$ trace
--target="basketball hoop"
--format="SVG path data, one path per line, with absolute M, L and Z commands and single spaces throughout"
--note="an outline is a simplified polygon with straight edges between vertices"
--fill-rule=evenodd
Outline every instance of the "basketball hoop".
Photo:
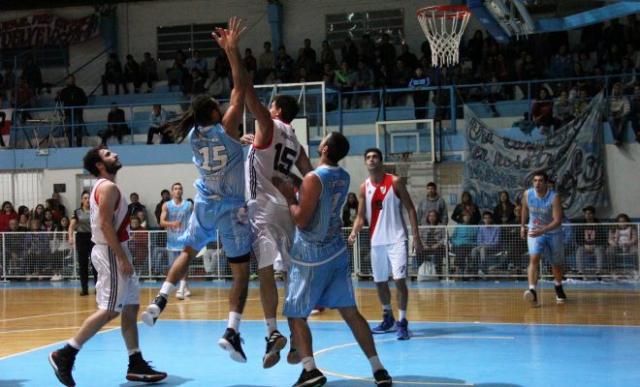
M 445 5 L 443 6 L 430 6 L 422 8 L 417 11 L 417 17 L 420 25 L 429 43 L 432 53 L 432 65 L 437 67 L 456 65 L 459 61 L 459 52 L 460 42 L 469 20 L 471 13 L 469 9 L 465 6 L 457 5 Z

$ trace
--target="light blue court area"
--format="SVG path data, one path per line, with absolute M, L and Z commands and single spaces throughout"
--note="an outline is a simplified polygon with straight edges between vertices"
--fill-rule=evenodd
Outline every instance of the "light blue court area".
M 401 343 L 390 334 L 376 337 L 380 357 L 394 378 L 397 386 L 480 386 L 484 387 L 613 386 L 639 386 L 640 370 L 637 364 L 640 353 L 640 328 L 626 327 L 451 323 L 411 323 L 413 338 Z M 248 360 L 246 364 L 235 363 L 215 345 L 226 324 L 221 321 L 160 321 L 153 329 L 140 325 L 141 344 L 146 358 L 153 361 L 154 366 L 171 374 L 164 386 L 244 386 L 248 387 L 289 386 L 297 379 L 301 367 L 288 365 L 284 359 L 272 369 L 264 370 L 260 364 L 264 349 L 264 324 L 257 321 L 243 322 L 241 328 Z M 373 386 L 369 364 L 359 350 L 346 326 L 339 322 L 311 322 L 317 363 L 329 378 L 328 386 L 354 387 Z M 99 334 L 84 347 L 77 359 L 74 374 L 78 386 L 133 386 L 138 384 L 125 382 L 127 360 L 119 330 L 113 330 Z M 0 386 L 54 386 L 57 382 L 47 362 L 47 355 L 56 345 L 0 360 Z

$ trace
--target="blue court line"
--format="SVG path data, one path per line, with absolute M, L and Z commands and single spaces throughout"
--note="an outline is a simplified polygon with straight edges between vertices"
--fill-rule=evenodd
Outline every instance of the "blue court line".
M 640 376 L 637 360 L 640 355 L 640 329 L 632 327 L 569 326 L 506 324 L 451 323 L 410 323 L 413 339 L 403 342 L 395 340 L 392 334 L 376 336 L 379 356 L 394 378 L 396 385 L 429 386 L 531 387 L 566 386 L 636 386 Z M 152 328 L 140 325 L 140 339 L 145 358 L 152 360 L 154 366 L 171 374 L 164 386 L 217 386 L 250 387 L 287 386 L 293 384 L 300 372 L 300 366 L 289 366 L 284 359 L 272 369 L 265 370 L 260 366 L 264 348 L 265 323 L 245 320 L 241 326 L 248 363 L 234 363 L 216 344 L 226 325 L 224 321 L 160 321 Z M 339 387 L 373 386 L 370 368 L 344 322 L 311 322 L 317 364 L 328 375 L 328 386 Z M 128 358 L 118 329 L 96 335 L 78 355 L 74 375 L 79 386 L 135 386 L 124 379 Z M 54 345 L 0 360 L 0 386 L 54 386 L 56 380 L 47 362 L 47 353 L 59 345 Z M 283 333 L 288 329 L 281 321 Z

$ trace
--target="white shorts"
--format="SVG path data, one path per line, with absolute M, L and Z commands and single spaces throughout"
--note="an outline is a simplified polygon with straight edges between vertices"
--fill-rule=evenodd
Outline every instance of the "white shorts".
M 91 260 L 94 267 L 98 273 L 98 279 L 96 285 L 96 301 L 99 309 L 121 312 L 124 305 L 139 305 L 139 287 L 137 275 L 135 273 L 130 277 L 124 277 L 118 269 L 117 260 L 114 252 L 108 245 L 100 244 L 96 244 L 93 248 L 91 254 Z M 125 241 L 123 248 L 128 257 L 130 262 L 132 262 L 132 258 Z
M 248 204 L 249 217 L 253 235 L 252 249 L 258 264 L 258 270 L 273 265 L 275 271 L 287 271 L 289 267 L 291 260 L 289 252 L 291 248 L 295 231 L 295 226 L 291 217 L 288 207 L 279 205 L 270 202 L 256 201 Z
M 371 260 L 374 282 L 387 282 L 391 273 L 394 280 L 403 279 L 407 277 L 407 241 L 404 241 L 392 244 L 371 246 Z

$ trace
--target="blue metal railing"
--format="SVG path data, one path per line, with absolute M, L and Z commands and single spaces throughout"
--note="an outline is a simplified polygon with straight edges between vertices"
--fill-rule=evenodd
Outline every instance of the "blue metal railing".
M 614 82 L 630 74 L 611 75 L 503 82 L 495 83 L 455 84 L 428 87 L 419 90 L 434 94 L 434 104 L 429 103 L 424 109 L 431 111 L 431 116 L 438 120 L 450 121 L 450 131 L 457 131 L 456 122 L 462 105 L 475 102 L 480 102 L 492 107 L 501 102 L 517 102 L 526 104 L 529 113 L 535 97 L 535 90 L 547 84 L 556 90 L 569 88 L 579 83 L 594 83 L 602 86 L 606 94 Z M 376 121 L 386 120 L 392 109 L 411 107 L 406 97 L 417 91 L 413 88 L 375 89 L 344 92 L 326 87 L 327 101 L 334 103 L 337 111 L 337 125 L 339 130 L 343 132 L 345 115 L 365 109 L 375 109 Z M 62 110 L 71 110 L 71 115 L 63 122 L 59 122 L 57 126 L 63 126 L 72 133 L 80 127 L 87 128 L 106 126 L 106 113 L 104 120 L 87 122 L 82 121 L 75 117 L 75 108 L 83 109 L 85 113 L 91 110 L 109 109 L 112 105 L 89 105 L 77 107 L 56 107 L 21 109 L 16 109 L 14 113 L 13 138 L 17 138 L 19 133 L 28 137 L 28 132 L 42 128 L 42 123 L 35 124 L 15 119 L 26 114 L 38 119 L 47 114 L 55 116 L 56 110 L 60 111 L 58 119 L 63 116 Z M 148 119 L 135 119 L 136 108 L 147 108 L 146 112 L 150 111 L 149 107 L 155 104 L 170 105 L 182 105 L 189 102 L 185 99 L 168 100 L 164 99 L 153 100 L 138 103 L 119 104 L 120 108 L 128 112 L 128 118 L 126 122 L 132 130 L 142 124 L 148 123 Z M 512 89 L 504 94 L 511 97 L 490 102 L 483 100 L 482 96 L 488 88 Z M 318 118 L 321 114 L 320 105 L 316 103 L 311 111 L 306 112 L 309 116 Z M 522 98 L 514 100 L 513 95 L 516 87 L 520 88 Z M 134 144 L 133 135 L 130 144 Z M 16 142 L 12 141 L 15 147 Z

